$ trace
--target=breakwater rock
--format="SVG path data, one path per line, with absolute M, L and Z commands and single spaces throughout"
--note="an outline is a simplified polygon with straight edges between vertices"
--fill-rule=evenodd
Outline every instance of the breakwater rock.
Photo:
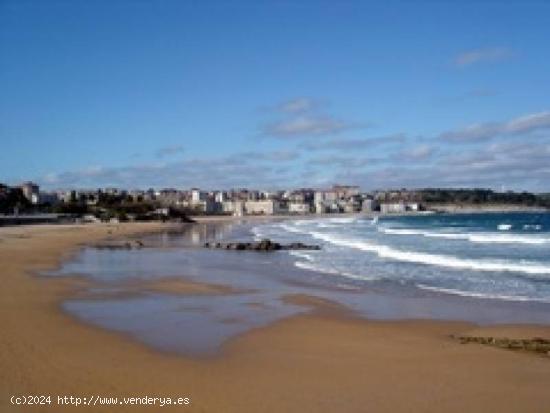
M 267 239 L 256 242 L 229 242 L 223 243 L 219 242 L 215 243 L 208 242 L 204 244 L 204 248 L 210 248 L 230 250 L 241 251 L 262 251 L 267 252 L 267 251 L 290 250 L 321 250 L 320 246 L 304 244 L 300 242 L 296 242 L 288 244 L 281 244 Z

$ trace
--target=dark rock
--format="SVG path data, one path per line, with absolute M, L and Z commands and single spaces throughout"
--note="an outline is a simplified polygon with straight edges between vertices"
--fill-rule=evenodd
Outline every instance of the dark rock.
M 493 346 L 498 348 L 516 351 L 523 351 L 550 355 L 550 340 L 538 337 L 530 339 L 520 339 L 498 338 L 490 337 L 452 336 L 452 338 L 457 339 L 461 344 L 474 343 Z
M 316 245 L 309 245 L 297 242 L 285 245 L 272 241 L 269 239 L 264 239 L 258 242 L 238 242 L 218 243 L 214 244 L 206 242 L 204 245 L 205 248 L 216 248 L 221 249 L 243 251 L 243 250 L 268 252 L 280 250 L 320 250 L 320 246 Z
M 94 247 L 98 249 L 107 249 L 111 250 L 124 249 L 136 249 L 141 248 L 144 246 L 143 242 L 138 240 L 136 241 L 112 240 L 107 240 L 94 244 Z

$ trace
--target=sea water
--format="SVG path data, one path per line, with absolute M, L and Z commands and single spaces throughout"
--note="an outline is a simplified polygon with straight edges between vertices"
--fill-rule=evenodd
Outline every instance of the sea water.
M 413 289 L 419 289 L 470 297 L 513 301 L 544 302 L 550 303 L 550 213 L 479 213 L 475 214 L 432 214 L 408 216 L 382 217 L 376 220 L 361 217 L 322 219 L 307 219 L 281 222 L 253 227 L 256 238 L 269 238 L 286 241 L 299 239 L 304 242 L 321 244 L 322 251 L 293 251 L 296 266 L 336 277 L 348 278 L 368 283 L 384 281 L 391 289 L 391 284 Z

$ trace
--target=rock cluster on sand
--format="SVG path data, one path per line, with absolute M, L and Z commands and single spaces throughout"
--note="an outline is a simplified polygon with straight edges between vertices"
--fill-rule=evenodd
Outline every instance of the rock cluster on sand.
M 258 242 L 244 242 L 210 243 L 208 242 L 204 244 L 204 248 L 212 248 L 241 251 L 266 251 L 289 250 L 320 250 L 320 246 L 316 245 L 309 245 L 298 242 L 287 244 L 282 244 L 265 239 Z
M 460 336 L 455 338 L 457 338 L 461 344 L 474 343 L 489 345 L 501 348 L 513 350 L 520 350 L 533 352 L 543 354 L 550 355 L 550 340 L 538 337 L 530 339 L 512 339 L 508 338 L 486 337 Z
M 101 242 L 94 245 L 93 246 L 98 249 L 135 249 L 142 248 L 144 245 L 142 241 L 138 240 L 108 240 Z

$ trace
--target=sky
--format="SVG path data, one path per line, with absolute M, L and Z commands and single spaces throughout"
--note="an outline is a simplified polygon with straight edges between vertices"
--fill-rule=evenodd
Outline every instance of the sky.
M 366 190 L 385 188 L 469 187 L 550 192 L 550 1 L 542 1 L 240 1 L 88 1 L 0 0 L 0 182 L 15 184 L 30 179 L 49 189 L 117 186 L 127 188 L 201 187 L 205 189 L 323 187 L 337 183 L 359 185 Z

